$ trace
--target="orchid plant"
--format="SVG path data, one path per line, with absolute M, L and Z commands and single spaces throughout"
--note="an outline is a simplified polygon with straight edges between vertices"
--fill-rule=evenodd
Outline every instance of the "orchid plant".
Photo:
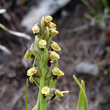
M 58 60 L 60 59 L 60 55 L 56 52 L 61 51 L 61 47 L 54 41 L 53 42 L 53 37 L 57 35 L 58 33 L 58 31 L 56 29 L 56 24 L 52 22 L 51 22 L 53 18 L 51 16 L 47 15 L 48 16 L 42 17 L 41 22 L 41 26 L 38 26 L 38 24 L 35 24 L 32 28 L 32 30 L 35 35 L 35 45 L 37 48 L 38 49 L 34 49 L 33 43 L 30 48 L 25 54 L 25 59 L 27 60 L 31 58 L 34 58 L 33 65 L 30 69 L 27 70 L 27 76 L 29 76 L 29 81 L 33 84 L 38 87 L 39 90 L 37 102 L 35 106 L 34 106 L 32 110 L 47 110 L 47 107 L 48 103 L 56 97 L 61 97 L 66 93 L 71 93 L 71 91 L 61 91 L 55 88 L 55 85 L 58 78 L 64 75 L 63 71 L 61 71 L 58 67 Z M 87 110 L 88 106 L 87 105 L 87 100 L 85 92 L 85 86 L 83 80 L 81 84 L 80 84 L 75 76 L 73 76 L 80 88 L 80 93 L 78 106 L 78 110 L 82 110 L 85 108 L 84 110 Z M 28 91 L 28 81 L 26 84 L 26 110 L 27 110 L 27 103 L 28 97 L 27 99 Z M 38 62 L 36 66 L 36 61 Z M 82 106 L 82 109 L 81 108 Z

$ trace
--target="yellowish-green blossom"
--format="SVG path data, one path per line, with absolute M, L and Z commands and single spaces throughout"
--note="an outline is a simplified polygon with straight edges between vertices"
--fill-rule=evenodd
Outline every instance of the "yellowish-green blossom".
M 47 44 L 46 40 L 42 40 L 42 38 L 38 43 L 40 48 L 45 48 Z
M 56 88 L 55 93 L 56 97 L 62 97 L 63 95 L 63 93 L 57 89 Z
M 49 57 L 51 60 L 55 60 L 60 59 L 59 53 L 58 55 L 57 53 L 53 51 L 49 51 Z
M 50 30 L 50 35 L 53 36 L 57 35 L 59 32 L 57 30 L 53 29 Z
M 49 22 L 52 21 L 53 18 L 51 16 L 47 15 L 45 18 L 45 22 Z
M 59 68 L 55 67 L 54 66 L 54 70 L 53 68 L 52 71 L 53 75 L 59 76 L 63 76 L 64 74 Z
M 36 23 L 32 28 L 32 30 L 34 34 L 38 34 L 40 30 L 40 29 Z
M 31 76 L 36 73 L 37 73 L 37 68 L 33 67 L 31 68 L 27 71 L 27 76 Z
M 30 57 L 31 58 L 32 55 L 30 50 L 26 50 L 28 51 L 26 52 L 24 57 L 27 61 Z
M 49 95 L 50 92 L 50 88 L 47 86 L 46 86 L 42 88 L 41 93 L 46 96 Z
M 51 44 L 51 48 L 55 50 L 56 51 L 61 51 L 61 48 L 59 46 L 56 42 L 52 42 Z
M 56 29 L 56 24 L 52 22 L 50 22 L 50 28 Z

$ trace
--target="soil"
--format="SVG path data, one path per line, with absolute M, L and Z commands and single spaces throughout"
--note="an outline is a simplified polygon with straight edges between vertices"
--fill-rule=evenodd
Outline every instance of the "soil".
M 63 97 L 59 98 L 55 98 L 52 102 L 49 103 L 48 110 L 77 110 L 77 105 L 79 90 L 78 85 L 74 81 L 72 77 L 73 73 L 77 77 L 79 81 L 84 80 L 86 85 L 86 91 L 88 100 L 89 108 L 88 110 L 109 110 L 110 108 L 110 71 L 109 66 L 110 68 L 110 52 L 105 52 L 106 48 L 110 46 L 104 42 L 106 44 L 99 50 L 101 51 L 96 52 L 99 47 L 102 35 L 104 34 L 104 31 L 100 29 L 96 26 L 92 26 L 85 29 L 70 33 L 70 30 L 85 24 L 88 24 L 90 21 L 83 16 L 86 12 L 90 13 L 84 5 L 80 2 L 76 0 L 77 1 L 72 1 L 66 6 L 57 12 L 53 15 L 54 19 L 53 22 L 57 23 L 57 29 L 59 32 L 58 36 L 54 37 L 54 41 L 58 42 L 62 49 L 59 53 L 61 57 L 59 61 L 59 68 L 65 72 L 65 76 L 59 78 L 56 84 L 56 88 L 62 90 L 69 90 L 73 92 L 71 94 L 67 94 Z M 32 60 L 26 61 L 25 62 L 24 55 L 26 51 L 34 40 L 34 34 L 29 34 L 32 36 L 32 40 L 30 41 L 12 36 L 6 32 L 0 29 L 0 43 L 5 46 L 11 51 L 11 55 L 7 55 L 7 54 L 0 50 L 0 110 L 25 110 L 25 83 L 27 78 L 26 73 L 27 69 L 32 66 Z M 35 2 L 34 0 L 31 3 L 26 0 L 26 1 L 23 5 L 18 3 L 16 7 L 13 6 L 14 2 L 10 2 L 6 3 L 6 1 L 1 0 L 2 7 L 9 9 L 8 13 L 11 18 L 11 21 L 7 20 L 3 15 L 0 15 L 0 21 L 5 25 L 12 30 L 24 32 L 26 31 L 19 25 L 22 19 L 24 14 L 28 12 L 28 6 L 32 7 Z M 99 66 L 100 70 L 99 74 L 96 76 L 81 74 L 76 73 L 75 69 L 76 65 L 81 62 L 87 62 L 95 64 L 102 64 Z M 28 105 L 28 110 L 32 109 L 36 103 L 38 89 L 33 85 L 29 82 Z

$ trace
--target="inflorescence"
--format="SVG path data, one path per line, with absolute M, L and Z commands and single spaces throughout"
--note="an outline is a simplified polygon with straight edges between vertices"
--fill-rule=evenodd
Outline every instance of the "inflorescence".
M 59 33 L 56 29 L 56 24 L 52 22 L 51 22 L 53 18 L 50 16 L 46 16 L 41 19 L 41 26 L 38 26 L 38 24 L 35 24 L 32 28 L 32 30 L 35 35 L 35 44 L 37 48 L 37 50 L 34 49 L 32 44 L 30 49 L 25 53 L 25 59 L 27 60 L 31 58 L 35 59 L 34 60 L 33 65 L 34 66 L 27 71 L 27 76 L 29 76 L 29 78 L 30 82 L 37 86 L 38 86 L 39 90 L 39 96 L 41 100 L 39 102 L 43 100 L 46 100 L 46 104 L 47 103 L 56 97 L 62 97 L 64 93 L 70 93 L 70 91 L 61 91 L 57 89 L 54 88 L 56 82 L 58 77 L 63 76 L 64 74 L 58 67 L 58 60 L 60 59 L 60 55 L 56 52 L 59 51 L 61 51 L 61 47 L 54 41 L 51 39 Z M 38 65 L 36 67 L 36 61 L 38 61 Z M 40 103 L 39 106 L 41 106 Z

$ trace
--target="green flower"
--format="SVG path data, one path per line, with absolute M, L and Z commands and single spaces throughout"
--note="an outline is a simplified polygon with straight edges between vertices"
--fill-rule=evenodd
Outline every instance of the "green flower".
M 45 22 L 49 22 L 52 21 L 53 18 L 51 16 L 47 15 L 45 18 Z
M 46 40 L 41 40 L 43 39 L 39 40 L 39 42 L 38 43 L 40 48 L 45 48 L 47 44 Z
M 64 74 L 59 68 L 55 67 L 54 66 L 54 70 L 53 68 L 52 71 L 53 75 L 59 76 L 63 76 Z
M 59 46 L 56 42 L 52 42 L 51 44 L 51 48 L 55 50 L 56 51 L 61 51 L 61 48 Z
M 57 35 L 59 32 L 57 30 L 53 29 L 50 30 L 50 35 L 53 36 Z
M 50 92 L 50 88 L 47 86 L 46 86 L 42 88 L 41 93 L 46 96 L 49 95 Z
M 40 29 L 36 23 L 32 28 L 32 30 L 34 34 L 38 34 L 40 30 Z
M 49 51 L 49 57 L 51 60 L 55 60 L 60 59 L 59 53 L 58 55 L 57 53 L 53 51 Z
M 50 26 L 49 24 L 50 28 L 56 29 L 56 24 L 52 22 L 50 22 Z
M 31 68 L 27 71 L 27 76 L 31 76 L 36 73 L 37 73 L 37 68 L 33 67 Z
M 63 95 L 63 93 L 57 89 L 56 89 L 54 93 L 55 93 L 56 97 L 62 97 Z
M 64 93 L 71 93 L 71 91 L 60 91 L 57 89 L 55 89 L 54 95 L 55 93 L 56 97 L 62 97 Z

